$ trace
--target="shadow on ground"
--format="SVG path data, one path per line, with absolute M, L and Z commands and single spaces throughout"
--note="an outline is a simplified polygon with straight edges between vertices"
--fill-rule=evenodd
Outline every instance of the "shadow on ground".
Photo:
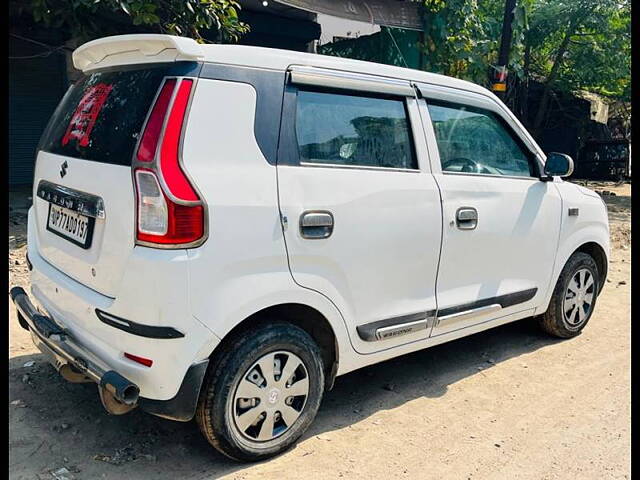
M 94 384 L 67 384 L 46 362 L 40 354 L 18 356 L 10 359 L 10 402 L 21 401 L 25 406 L 10 405 L 10 471 L 32 478 L 65 465 L 79 478 L 116 478 L 194 479 L 215 478 L 247 468 L 224 457 L 213 450 L 203 438 L 194 422 L 184 423 L 171 422 L 137 411 L 118 417 L 107 415 L 100 404 Z M 542 334 L 531 318 L 375 365 L 338 378 L 334 389 L 326 394 L 317 418 L 305 438 L 353 425 L 381 410 L 393 409 L 421 396 L 445 400 L 449 385 L 501 362 L 558 342 Z M 60 459 L 56 465 L 44 464 L 37 454 L 45 449 L 52 453 L 46 457 Z M 122 460 L 121 466 L 95 459 L 96 454 Z M 35 366 L 23 367 L 28 361 L 35 361 Z

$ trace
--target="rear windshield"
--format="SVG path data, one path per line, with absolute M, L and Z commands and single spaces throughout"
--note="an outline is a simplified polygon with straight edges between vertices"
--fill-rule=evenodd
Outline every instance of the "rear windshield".
M 163 68 L 146 68 L 136 70 L 96 72 L 84 77 L 71 87 L 51 119 L 40 145 L 40 149 L 57 154 L 118 165 L 131 165 L 133 151 L 147 114 L 163 78 L 168 72 Z

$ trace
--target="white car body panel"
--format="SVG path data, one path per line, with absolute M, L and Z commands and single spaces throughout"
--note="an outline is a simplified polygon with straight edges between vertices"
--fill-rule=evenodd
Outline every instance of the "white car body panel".
M 483 315 L 460 322 L 449 323 L 434 327 L 433 336 L 481 322 L 497 315 L 503 315 L 532 308 L 539 304 L 551 279 L 553 264 L 549 259 L 553 259 L 558 245 L 561 211 L 561 202 L 555 185 L 551 182 L 542 182 L 537 179 L 518 179 L 488 176 L 484 177 L 462 174 L 440 174 L 435 176 L 442 193 L 444 224 L 437 293 L 439 310 L 480 300 L 537 288 L 537 293 L 530 300 L 502 309 L 496 314 Z M 461 230 L 456 225 L 456 209 L 465 206 L 476 207 L 478 218 L 477 227 L 472 230 Z
M 337 305 L 344 317 L 355 349 L 363 354 L 391 346 L 426 338 L 428 334 L 426 330 L 383 342 L 366 343 L 359 339 L 355 329 L 358 325 L 435 309 L 435 276 L 439 253 L 437 248 L 427 248 L 440 240 L 440 208 L 437 188 L 432 178 L 419 173 L 346 170 L 334 168 L 279 167 L 279 172 L 282 212 L 288 217 L 287 246 L 294 278 L 299 285 L 320 292 Z M 326 240 L 303 239 L 297 226 L 302 212 L 308 210 L 327 210 L 333 213 L 335 225 L 333 234 Z
M 610 251 L 610 240 L 607 208 L 598 194 L 586 188 L 557 179 L 553 182 L 560 194 L 562 201 L 562 222 L 557 251 L 555 255 L 553 273 L 547 288 L 546 294 L 541 298 L 536 310 L 536 314 L 540 314 L 546 311 L 558 278 L 564 266 L 571 255 L 582 246 L 594 242 L 604 250 L 606 262 L 606 271 L 608 267 Z M 579 208 L 579 215 L 575 217 L 568 215 L 568 208 Z

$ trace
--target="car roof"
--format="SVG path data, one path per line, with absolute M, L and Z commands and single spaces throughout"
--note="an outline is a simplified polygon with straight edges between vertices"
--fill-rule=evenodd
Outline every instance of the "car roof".
M 460 89 L 493 97 L 492 92 L 474 83 L 438 74 L 412 69 L 371 62 L 318 54 L 254 46 L 219 44 L 200 44 L 190 38 L 156 34 L 130 34 L 100 38 L 81 45 L 73 53 L 74 66 L 85 72 L 95 69 L 114 66 L 186 60 L 283 71 L 294 65 L 330 69 L 346 72 L 359 73 Z
M 486 89 L 471 82 L 439 74 L 395 66 L 360 60 L 310 53 L 254 46 L 213 44 L 201 46 L 205 61 L 207 62 L 276 70 L 283 71 L 294 65 L 310 66 L 357 73 L 361 73 L 457 88 L 483 94 L 491 93 Z

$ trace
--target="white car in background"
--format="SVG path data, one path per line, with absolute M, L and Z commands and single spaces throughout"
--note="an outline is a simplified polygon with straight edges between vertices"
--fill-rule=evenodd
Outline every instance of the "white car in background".
M 114 415 L 137 408 L 180 422 L 195 418 L 208 441 L 228 457 L 256 461 L 279 453 L 292 445 L 313 421 L 325 390 L 331 388 L 336 377 L 359 368 L 534 315 L 547 333 L 564 338 L 579 334 L 591 317 L 608 269 L 609 237 L 606 207 L 596 193 L 560 179 L 572 173 L 572 159 L 559 153 L 544 154 L 512 113 L 489 91 L 472 83 L 430 73 L 340 58 L 236 45 L 200 45 L 190 39 L 159 35 L 127 35 L 94 40 L 73 52 L 74 65 L 86 74 L 64 96 L 44 133 L 37 152 L 33 199 L 28 220 L 28 257 L 31 270 L 31 292 L 15 287 L 11 292 L 22 325 L 65 378 L 74 382 L 97 382 L 104 407 Z

